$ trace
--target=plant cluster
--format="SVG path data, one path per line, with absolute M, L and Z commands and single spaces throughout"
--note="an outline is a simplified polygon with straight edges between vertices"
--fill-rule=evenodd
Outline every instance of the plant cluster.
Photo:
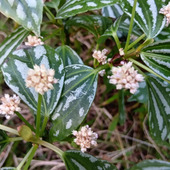
M 119 124 L 124 124 L 126 120 L 125 104 L 124 99 L 126 97 L 125 92 L 139 103 L 145 103 L 147 106 L 149 130 L 151 136 L 155 143 L 168 147 L 170 146 L 170 64 L 170 48 L 169 31 L 168 26 L 170 22 L 170 2 L 167 0 L 65 0 L 51 0 L 47 2 L 40 0 L 1 0 L 0 5 L 0 12 L 12 19 L 16 22 L 16 30 L 4 40 L 0 46 L 0 64 L 5 83 L 17 94 L 12 96 L 6 94 L 1 99 L 0 114 L 8 119 L 15 114 L 25 123 L 16 129 L 0 124 L 0 153 L 10 142 L 21 141 L 23 140 L 29 143 L 32 143 L 32 147 L 16 168 L 10 166 L 10 169 L 28 169 L 39 145 L 46 147 L 56 152 L 63 161 L 68 170 L 81 170 L 86 169 L 111 170 L 116 169 L 116 166 L 110 162 L 98 159 L 93 156 L 86 153 L 89 148 L 97 146 L 97 139 L 99 135 L 95 132 L 87 125 L 84 126 L 83 122 L 86 118 L 96 94 L 98 79 L 98 75 L 104 76 L 108 83 L 112 84 L 112 89 L 118 90 L 121 97 L 119 99 Z M 94 35 L 96 46 L 91 57 L 93 68 L 84 64 L 82 60 L 74 50 L 69 45 L 68 47 L 70 30 L 74 27 L 81 27 L 87 30 Z M 56 49 L 46 44 L 41 34 L 41 25 L 45 24 L 49 25 L 52 24 L 56 28 L 51 37 L 58 37 L 62 45 L 57 47 Z M 130 169 L 155 169 L 170 169 L 170 163 L 159 160 L 147 160 L 135 165 Z M 30 108 L 35 119 L 33 124 L 27 121 L 21 113 L 20 101 L 23 101 Z M 74 144 L 80 150 L 71 150 L 63 151 L 51 143 L 55 142 L 61 142 L 66 141 Z M 116 45 L 110 49 L 105 46 L 105 41 L 110 38 Z M 94 10 L 102 9 L 102 15 L 97 15 Z M 43 9 L 48 19 L 46 22 L 43 17 Z M 27 42 L 23 45 L 20 44 L 27 38 Z M 9 169 L 3 166 L 2 170 Z M 86 11 L 92 11 L 93 15 Z

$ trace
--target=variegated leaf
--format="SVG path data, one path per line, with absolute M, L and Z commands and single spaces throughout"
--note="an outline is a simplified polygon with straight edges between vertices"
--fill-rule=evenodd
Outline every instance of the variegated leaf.
M 98 37 L 103 34 L 106 29 L 112 24 L 112 20 L 106 17 L 105 17 L 98 15 L 81 15 L 83 16 L 78 16 L 71 19 L 66 22 L 66 26 L 70 27 L 71 26 L 82 27 L 86 29 L 97 37 Z
M 4 40 L 0 46 L 0 66 L 2 65 L 4 61 L 8 56 L 9 55 L 18 47 L 23 40 L 29 33 L 29 32 L 24 29 L 20 27 L 21 28 L 19 28 L 15 31 L 8 37 Z
M 91 169 L 98 170 L 116 170 L 116 167 L 112 164 L 104 160 L 102 160 L 98 159 L 91 155 L 74 150 L 69 150 L 65 152 L 64 151 L 63 157 L 65 164 L 67 168 L 67 170 L 93 170 Z
M 83 62 L 79 56 L 73 49 L 66 45 L 64 45 L 59 47 L 55 50 L 56 52 L 61 58 L 63 62 L 64 66 L 72 65 L 73 64 L 83 64 Z
M 121 5 L 115 4 L 111 6 L 109 6 L 102 8 L 102 15 L 106 17 L 117 18 L 123 15 L 124 12 L 123 11 L 121 7 L 119 6 Z
M 154 160 L 154 159 L 152 160 L 146 160 L 139 163 L 131 168 L 130 170 L 169 170 L 170 168 L 170 163 L 166 161 L 158 160 Z
M 66 75 L 63 92 L 59 102 L 52 116 L 52 124 L 50 132 L 50 137 L 51 141 L 62 140 L 71 134 L 73 130 L 77 128 L 82 122 L 87 114 L 95 96 L 97 85 L 97 72 L 88 66 L 76 64 L 65 67 Z
M 147 36 L 149 38 L 153 38 L 157 36 L 162 30 L 164 27 L 166 20 L 166 19 L 163 14 L 159 14 L 160 9 L 165 5 L 165 1 L 163 0 L 138 0 L 137 3 L 135 17 L 134 21 L 143 31 Z M 120 2 L 121 6 L 126 14 L 128 14 L 131 18 L 134 0 L 121 0 Z
M 7 84 L 15 93 L 19 95 L 22 100 L 30 107 L 35 111 L 37 107 L 38 95 L 33 88 L 27 88 L 25 84 L 25 82 L 27 75 L 28 70 L 34 66 L 35 64 L 38 65 L 44 64 L 47 69 L 51 68 L 55 70 L 55 78 L 58 79 L 58 83 L 54 85 L 54 89 L 49 91 L 43 95 L 43 113 L 47 115 L 51 114 L 55 108 L 59 100 L 63 85 L 64 81 L 64 67 L 60 58 L 57 54 L 54 49 L 45 45 L 43 46 L 38 46 L 33 48 L 27 49 L 23 49 L 15 51 L 10 57 L 9 61 L 3 65 L 2 69 L 5 80 Z
M 170 84 L 150 74 L 151 75 L 147 76 L 146 80 L 148 87 L 149 98 L 148 102 L 149 120 L 149 125 L 151 134 L 154 140 L 158 142 L 159 143 L 167 144 L 166 140 L 168 139 L 168 135 L 170 134 L 170 125 L 169 127 L 170 121 Z
M 14 167 L 2 167 L 1 170 L 16 170 L 16 168 Z
M 115 4 L 115 3 L 119 1 L 120 0 L 92 0 L 94 1 L 90 0 L 68 0 L 59 10 L 57 16 L 57 18 L 64 18 L 73 16 L 77 14 L 86 12 L 86 11 L 99 9 L 106 6 Z
M 140 103 L 147 103 L 148 101 L 148 91 L 147 86 L 145 81 L 139 83 L 139 87 L 135 94 L 132 95 L 128 100 L 128 102 L 137 101 Z
M 0 3 L 0 12 L 1 12 L 7 17 L 12 18 L 16 22 L 20 24 L 25 28 L 32 31 L 38 36 L 40 36 L 40 25 L 42 21 L 43 4 L 43 0 L 1 0 Z
M 149 67 L 156 73 L 165 79 L 169 82 L 170 82 L 170 47 L 170 40 L 164 40 L 166 41 L 162 41 L 154 43 L 146 47 L 141 54 L 141 57 L 142 59 L 148 67 Z

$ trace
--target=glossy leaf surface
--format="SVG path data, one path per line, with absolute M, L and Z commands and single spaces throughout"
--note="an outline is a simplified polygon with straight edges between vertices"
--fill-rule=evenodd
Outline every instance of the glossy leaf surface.
M 166 140 L 168 139 L 168 135 L 170 134 L 170 128 L 169 124 L 170 120 L 170 84 L 150 74 L 151 75 L 147 76 L 146 80 L 148 88 L 149 97 L 148 104 L 149 118 L 149 122 L 150 132 L 154 140 L 158 142 L 159 143 L 167 144 Z
M 2 65 L 4 61 L 8 56 L 9 55 L 19 46 L 24 39 L 29 33 L 29 32 L 24 29 L 20 27 L 21 28 L 19 28 L 15 31 L 1 43 L 0 48 L 0 66 Z
M 112 20 L 106 17 L 103 17 L 99 15 L 81 15 L 83 16 L 79 16 L 72 18 L 73 19 L 67 21 L 66 25 L 69 26 L 71 26 L 82 27 L 86 29 L 97 37 L 103 34 L 106 29 L 112 24 Z
M 95 96 L 97 85 L 97 72 L 91 68 L 87 66 L 83 65 L 71 65 L 66 67 L 65 66 L 66 75 L 63 92 L 59 102 L 52 116 L 52 124 L 50 132 L 50 137 L 51 141 L 63 140 L 65 138 L 72 133 L 72 131 L 78 127 L 82 122 L 87 114 Z
M 120 0 L 92 0 L 94 1 L 90 0 L 68 0 L 59 10 L 57 16 L 57 18 L 64 18 L 73 16 L 77 14 L 86 12 L 86 11 L 99 9 L 106 6 L 115 4 L 115 3 L 119 1 Z
M 21 25 L 25 28 L 29 30 L 34 32 L 37 36 L 40 36 L 40 25 L 42 21 L 43 3 L 43 1 L 41 0 L 1 0 L 0 3 L 0 12 L 1 12 L 7 17 L 11 18 L 16 22 Z
M 63 62 L 64 66 L 66 66 L 74 64 L 83 64 L 83 62 L 77 53 L 70 47 L 66 45 L 64 45 L 59 47 L 55 50 L 56 52 L 61 58 Z
M 116 170 L 116 167 L 112 164 L 106 161 L 98 159 L 91 155 L 74 150 L 70 150 L 65 152 L 64 153 L 64 159 L 67 169 L 68 170 L 87 170 L 91 169 L 98 170 Z
M 166 20 L 164 16 L 165 15 L 159 14 L 160 9 L 164 6 L 162 5 L 167 4 L 161 0 L 138 0 L 137 3 L 135 17 L 134 21 L 143 31 L 146 34 L 148 38 L 153 38 L 155 37 L 161 32 L 165 25 L 166 21 Z M 121 6 L 126 14 L 127 14 L 131 17 L 132 10 L 133 6 L 134 0 L 121 0 L 120 3 Z
M 152 69 L 152 70 L 165 79 L 170 82 L 170 51 L 169 46 L 170 48 L 170 41 L 168 40 L 164 40 L 166 41 L 162 41 L 154 43 L 148 46 L 144 49 L 142 50 L 145 51 L 141 53 L 141 57 L 145 64 Z
M 111 6 L 107 6 L 103 8 L 102 9 L 102 15 L 106 17 L 117 18 L 123 15 L 124 12 L 123 11 L 121 7 L 119 6 L 121 5 L 115 4 Z
M 147 86 L 145 81 L 139 83 L 139 87 L 136 93 L 131 96 L 128 100 L 130 102 L 134 101 L 138 101 L 140 103 L 147 103 L 148 101 L 148 91 Z
M 62 90 L 64 79 L 64 67 L 60 58 L 55 51 L 55 50 L 50 47 L 43 45 L 45 46 L 37 46 L 33 48 L 23 50 L 23 49 L 15 51 L 10 57 L 10 60 L 6 63 L 4 64 L 2 69 L 5 80 L 7 84 L 15 93 L 19 95 L 22 100 L 30 107 L 34 110 L 36 110 L 38 98 L 38 94 L 39 93 L 35 92 L 34 88 L 27 88 L 25 84 L 26 76 L 27 78 L 27 73 L 30 68 L 33 68 L 34 65 L 38 65 L 44 64 L 47 69 L 51 68 L 55 70 L 55 78 L 58 79 L 58 83 L 53 85 L 55 89 L 49 91 L 43 95 L 43 113 L 45 113 L 48 115 L 52 113 L 56 106 L 60 97 L 61 92 Z
M 143 161 L 132 167 L 130 170 L 152 170 L 150 169 L 159 170 L 169 170 L 170 168 L 170 163 L 166 161 L 158 160 L 147 160 Z

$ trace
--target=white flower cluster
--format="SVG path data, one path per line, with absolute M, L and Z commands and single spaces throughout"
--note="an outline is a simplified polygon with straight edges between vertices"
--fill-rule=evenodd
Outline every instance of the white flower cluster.
M 53 84 L 55 84 L 59 81 L 58 80 L 54 78 L 55 72 L 53 69 L 49 69 L 47 70 L 44 65 L 39 66 L 35 65 L 34 68 L 35 69 L 29 69 L 28 74 L 26 81 L 26 86 L 29 87 L 34 87 L 36 92 L 37 92 L 42 95 L 50 89 L 53 89 Z
M 82 153 L 83 152 L 84 152 L 88 149 L 86 148 L 90 148 L 92 146 L 97 146 L 97 142 L 96 141 L 98 137 L 97 133 L 94 133 L 88 125 L 84 126 L 83 126 L 80 131 L 75 131 L 75 129 L 72 133 L 75 137 L 76 135 L 76 139 L 74 139 L 74 142 L 78 145 L 80 145 Z
M 109 51 L 106 49 L 101 50 L 103 51 L 97 50 L 99 51 L 95 50 L 94 52 L 92 56 L 93 56 L 93 58 L 97 59 L 99 63 L 106 64 L 107 62 L 106 58 L 107 59 L 106 53 Z
M 164 7 L 160 9 L 159 13 L 164 14 L 165 15 L 167 20 L 166 25 L 167 27 L 170 23 L 170 1 L 167 6 L 162 6 Z
M 13 116 L 14 112 L 14 111 L 18 111 L 18 112 L 22 109 L 19 107 L 18 106 L 20 102 L 20 98 L 18 96 L 14 95 L 12 96 L 14 97 L 10 97 L 9 94 L 5 94 L 5 96 L 1 98 L 2 104 L 0 106 L 0 114 L 6 115 L 5 116 L 8 120 L 12 114 Z
M 25 42 L 25 45 L 30 46 L 34 46 L 41 45 L 45 44 L 41 41 L 41 39 L 36 36 L 29 35 L 27 38 L 28 38 L 28 42 Z
M 120 48 L 119 50 L 119 54 L 122 56 L 126 55 L 125 54 L 123 48 Z
M 140 82 L 144 80 L 144 77 L 140 74 L 137 73 L 137 69 L 136 71 L 132 65 L 132 62 L 127 62 L 129 63 L 124 63 L 123 66 L 119 67 L 113 67 L 112 69 L 112 73 L 113 75 L 107 77 L 111 80 L 109 80 L 110 83 L 116 85 L 116 89 L 120 89 L 124 88 L 126 89 L 130 89 L 130 91 L 133 95 L 136 92 L 139 86 L 138 82 Z

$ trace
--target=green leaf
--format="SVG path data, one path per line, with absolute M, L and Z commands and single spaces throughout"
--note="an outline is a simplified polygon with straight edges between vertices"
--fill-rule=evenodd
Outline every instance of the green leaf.
M 124 98 L 124 90 L 120 90 L 119 93 L 119 104 L 118 102 L 119 106 L 119 121 L 120 125 L 123 125 L 125 123 L 126 117 L 125 103 Z
M 169 50 L 170 44 L 170 40 L 164 40 L 166 41 L 162 41 L 154 43 L 150 45 L 143 50 L 145 51 L 141 53 L 141 58 L 147 66 L 153 70 L 156 73 L 165 79 L 169 82 L 170 82 L 170 48 Z
M 160 33 L 157 37 L 155 37 L 156 42 L 157 41 L 170 39 L 170 33 L 169 35 L 170 31 L 170 27 L 165 27 Z
M 94 1 L 90 0 L 68 0 L 59 10 L 57 16 L 57 18 L 64 18 L 73 16 L 77 14 L 86 12 L 86 11 L 99 9 L 106 6 L 115 4 L 115 3 L 119 1 L 120 0 L 92 0 Z
M 7 142 L 8 138 L 7 134 L 4 132 L 4 131 L 0 130 L 0 153 L 4 150 L 9 142 Z
M 105 39 L 109 37 L 110 36 L 114 36 L 116 34 L 117 36 L 117 32 L 120 24 L 122 20 L 126 19 L 124 18 L 126 17 L 122 16 L 118 18 L 117 18 L 113 24 L 113 25 L 110 26 L 103 34 L 98 40 L 98 43 L 102 43 L 103 39 Z
M 147 103 L 148 101 L 148 91 L 147 86 L 145 81 L 139 83 L 139 87 L 136 93 L 131 96 L 128 100 L 128 102 L 137 101 L 140 103 Z
M 22 100 L 30 107 L 35 111 L 37 107 L 38 95 L 33 88 L 27 88 L 25 85 L 25 78 L 26 80 L 28 70 L 34 66 L 35 64 L 38 65 L 44 64 L 46 68 L 51 68 L 55 70 L 55 78 L 59 79 L 58 80 L 58 84 L 54 84 L 54 89 L 49 91 L 43 95 L 43 98 L 45 102 L 43 102 L 43 112 L 47 115 L 51 114 L 55 108 L 59 100 L 63 85 L 64 81 L 64 67 L 59 57 L 56 53 L 54 49 L 45 45 L 43 46 L 37 46 L 33 48 L 27 49 L 23 49 L 15 51 L 10 57 L 11 57 L 9 61 L 3 65 L 2 69 L 5 80 L 7 84 L 15 93 L 19 95 Z
M 97 85 L 97 72 L 88 66 L 75 64 L 77 65 L 72 65 L 65 67 L 66 75 L 63 92 L 59 102 L 52 116 L 52 124 L 50 132 L 50 137 L 51 141 L 62 140 L 71 134 L 73 130 L 77 128 L 82 122 L 87 114 L 95 96 Z
M 81 15 L 83 16 L 78 16 L 71 19 L 66 22 L 66 26 L 70 27 L 71 26 L 82 27 L 86 29 L 97 37 L 100 35 L 102 35 L 107 28 L 112 24 L 112 20 L 106 17 L 105 17 L 98 15 Z
M 59 8 L 60 2 L 62 0 L 51 0 L 50 2 L 46 2 L 45 5 L 51 8 L 53 8 L 57 11 L 56 12 L 58 11 L 58 6 Z
M 112 164 L 106 161 L 98 159 L 93 156 L 79 151 L 74 150 L 70 150 L 65 152 L 64 151 L 63 158 L 67 168 L 67 170 L 93 170 L 91 169 L 98 170 L 116 170 L 116 167 Z
M 102 15 L 106 17 L 117 18 L 123 15 L 124 12 L 123 11 L 121 7 L 119 6 L 121 5 L 115 4 L 113 6 L 109 6 L 102 8 Z
M 59 47 L 55 50 L 56 52 L 61 58 L 63 62 L 64 66 L 72 65 L 73 64 L 83 64 L 83 62 L 79 56 L 73 49 L 66 45 L 64 45 Z
M 159 143 L 167 144 L 166 140 L 168 139 L 168 135 L 170 134 L 170 128 L 169 124 L 170 120 L 170 84 L 150 74 L 151 75 L 147 76 L 146 80 L 148 88 L 149 98 L 148 102 L 149 120 L 149 125 L 151 134 L 154 140 Z
M 1 43 L 0 48 L 0 66 L 2 65 L 4 61 L 8 56 L 9 55 L 17 48 L 17 46 L 21 45 L 20 44 L 29 33 L 29 32 L 24 29 L 20 27 L 21 28 L 19 28 L 15 31 Z
M 152 170 L 150 169 L 157 170 L 169 170 L 170 168 L 170 163 L 166 161 L 158 160 L 147 160 L 143 161 L 132 167 L 130 170 Z
M 43 3 L 43 1 L 41 0 L 1 0 L 0 5 L 0 12 L 1 12 L 7 17 L 12 18 L 16 22 L 21 25 L 25 28 L 32 31 L 38 36 L 40 36 L 40 25 L 42 21 Z
M 137 3 L 135 17 L 134 21 L 143 31 L 147 36 L 149 38 L 153 38 L 157 36 L 162 30 L 163 29 L 166 22 L 166 18 L 163 16 L 165 15 L 159 14 L 160 9 L 166 4 L 161 0 L 138 0 Z M 133 5 L 134 0 L 121 0 L 120 4 L 126 14 L 128 14 L 131 18 Z
M 14 167 L 2 167 L 1 170 L 16 170 L 16 168 Z

